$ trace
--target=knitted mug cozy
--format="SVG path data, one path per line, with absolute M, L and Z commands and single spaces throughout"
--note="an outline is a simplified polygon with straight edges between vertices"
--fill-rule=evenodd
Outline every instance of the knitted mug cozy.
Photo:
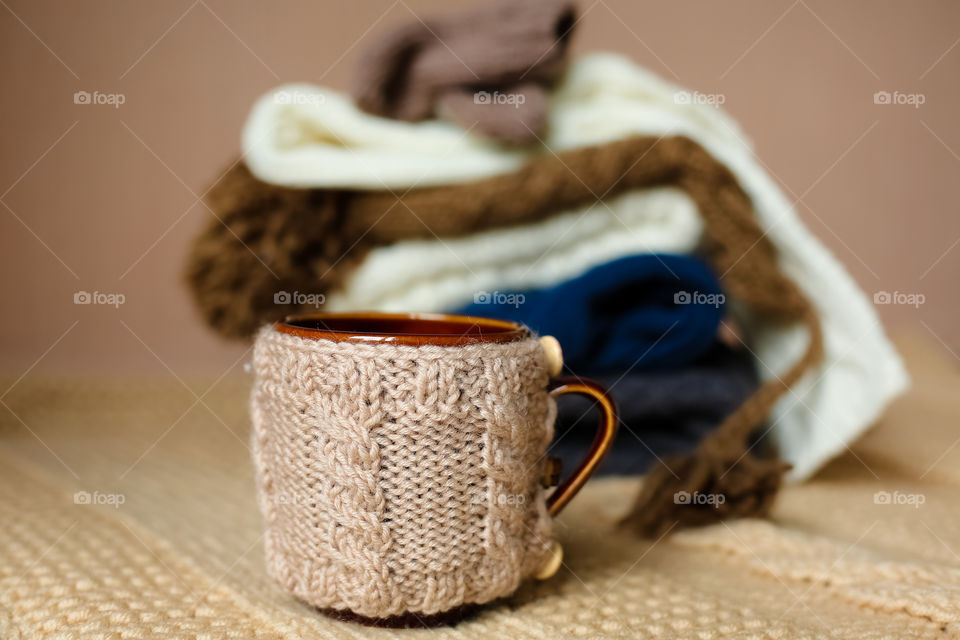
M 253 450 L 264 526 L 268 572 L 289 592 L 312 605 L 378 619 L 409 614 L 431 615 L 472 603 L 485 603 L 513 592 L 524 579 L 536 573 L 551 553 L 551 523 L 541 481 L 546 449 L 552 438 L 557 405 L 548 392 L 548 359 L 537 338 L 456 346 L 373 344 L 312 339 L 280 332 L 271 325 L 258 332 L 253 360 L 255 378 L 251 400 Z

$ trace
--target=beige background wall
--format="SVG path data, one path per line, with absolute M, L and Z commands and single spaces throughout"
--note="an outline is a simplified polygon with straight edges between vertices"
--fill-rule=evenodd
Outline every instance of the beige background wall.
M 171 370 L 177 375 L 223 372 L 243 356 L 244 346 L 222 343 L 201 324 L 179 279 L 188 242 L 210 215 L 196 199 L 238 151 L 240 127 L 253 98 L 277 83 L 302 80 L 345 87 L 359 47 L 389 25 L 459 3 L 435 1 L 267 2 L 207 0 L 169 2 L 5 0 L 0 8 L 0 47 L 3 63 L 0 180 L 0 301 L 0 374 L 125 371 L 136 375 Z M 801 217 L 842 260 L 865 290 L 923 293 L 922 307 L 885 306 L 880 309 L 890 328 L 913 327 L 960 354 L 957 283 L 960 272 L 960 222 L 957 187 L 960 166 L 960 3 L 902 0 L 684 1 L 585 0 L 574 51 L 604 48 L 626 53 L 664 76 L 701 92 L 718 93 L 755 141 L 758 155 L 797 205 Z M 127 301 L 118 308 L 72 303 L 77 290 L 123 293 Z M 875 91 L 923 94 L 921 107 L 874 104 Z M 74 104 L 76 91 L 123 94 L 122 106 Z

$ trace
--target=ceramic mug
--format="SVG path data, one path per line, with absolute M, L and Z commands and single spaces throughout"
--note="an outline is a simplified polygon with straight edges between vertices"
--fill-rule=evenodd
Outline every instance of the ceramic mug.
M 383 626 L 434 625 L 456 620 L 475 606 L 511 594 L 525 578 L 551 576 L 561 564 L 562 550 L 551 538 L 551 520 L 580 489 L 611 446 L 618 422 L 614 403 L 598 383 L 578 378 L 556 378 L 563 366 L 556 339 L 535 337 L 525 326 L 511 322 L 454 315 L 362 313 L 293 316 L 261 330 L 255 343 L 251 405 L 254 455 L 260 507 L 265 520 L 265 546 L 269 573 L 290 593 L 332 615 Z M 570 392 L 593 397 L 602 414 L 594 444 L 578 467 L 548 496 L 545 491 L 559 478 L 558 462 L 545 456 L 553 435 L 557 396 Z

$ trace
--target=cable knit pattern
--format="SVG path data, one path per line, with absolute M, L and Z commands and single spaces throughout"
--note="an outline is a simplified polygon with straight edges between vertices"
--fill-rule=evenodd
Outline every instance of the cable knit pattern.
M 686 531 L 655 542 L 620 530 L 615 526 L 635 496 L 636 478 L 593 478 L 555 521 L 554 535 L 564 546 L 564 566 L 550 581 L 526 581 L 513 596 L 490 604 L 455 627 L 401 631 L 361 627 L 319 614 L 275 585 L 263 562 L 262 530 L 247 447 L 249 378 L 235 371 L 219 381 L 198 378 L 189 389 L 171 376 L 152 379 L 52 378 L 35 371 L 18 382 L 12 375 L 0 384 L 6 393 L 0 424 L 0 638 L 23 640 L 180 640 L 196 638 L 223 640 L 552 640 L 557 638 L 684 640 L 806 639 L 885 640 L 960 638 L 960 522 L 956 511 L 960 484 L 960 446 L 954 446 L 960 415 L 960 372 L 953 357 L 924 331 L 897 342 L 917 383 L 870 432 L 808 483 L 784 487 L 769 524 L 746 520 Z M 923 506 L 877 502 L 878 491 L 924 495 Z M 123 495 L 120 506 L 77 502 L 76 491 Z
M 458 347 L 378 345 L 307 339 L 279 333 L 270 326 L 259 332 L 253 358 L 255 380 L 252 394 L 253 450 L 258 479 L 260 506 L 266 521 L 265 542 L 268 570 L 289 592 L 318 607 L 346 610 L 375 619 L 412 612 L 432 615 L 468 603 L 484 603 L 511 593 L 541 565 L 550 547 L 550 522 L 540 481 L 540 461 L 553 434 L 556 405 L 547 392 L 548 375 L 542 350 L 536 338 L 503 344 L 485 343 Z

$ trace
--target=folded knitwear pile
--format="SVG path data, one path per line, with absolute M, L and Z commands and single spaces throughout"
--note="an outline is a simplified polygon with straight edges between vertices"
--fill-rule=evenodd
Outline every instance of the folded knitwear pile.
M 717 108 L 680 99 L 682 90 L 615 54 L 589 54 L 569 60 L 566 47 L 577 19 L 569 1 L 490 4 L 463 14 L 406 26 L 384 36 L 364 53 L 353 96 L 309 84 L 282 85 L 256 101 L 242 135 L 243 154 L 210 190 L 207 203 L 216 216 L 194 243 L 186 275 L 205 321 L 225 337 L 248 339 L 262 324 L 295 312 L 368 310 L 454 312 L 513 319 L 561 340 L 569 373 L 601 377 L 621 404 L 623 428 L 605 470 L 614 473 L 647 473 L 633 511 L 624 522 L 646 535 L 727 517 L 765 514 L 783 479 L 803 481 L 865 430 L 908 382 L 900 359 L 886 338 L 871 304 L 836 259 L 803 226 L 789 202 L 760 167 L 738 126 Z M 566 456 L 583 443 L 585 406 L 562 406 L 555 448 Z M 724 493 L 723 505 L 676 504 L 676 491 Z

